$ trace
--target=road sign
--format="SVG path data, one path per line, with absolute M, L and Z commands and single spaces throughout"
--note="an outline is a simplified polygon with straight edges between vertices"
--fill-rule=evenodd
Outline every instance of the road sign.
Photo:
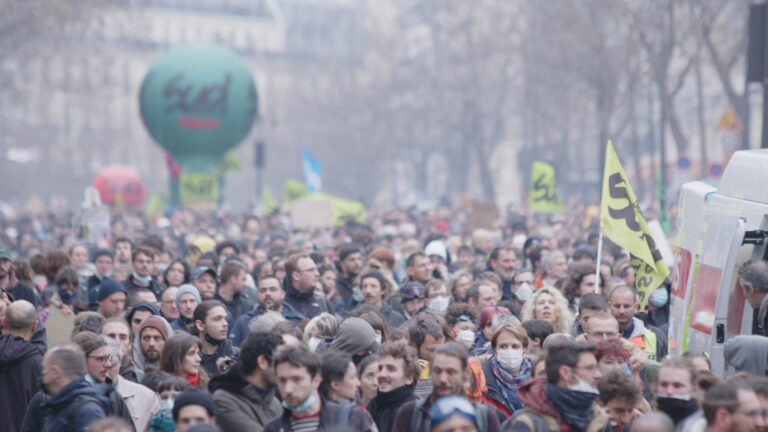
M 722 131 L 728 131 L 737 132 L 741 130 L 741 125 L 737 117 L 731 107 L 727 107 L 724 112 L 717 126 L 717 130 Z

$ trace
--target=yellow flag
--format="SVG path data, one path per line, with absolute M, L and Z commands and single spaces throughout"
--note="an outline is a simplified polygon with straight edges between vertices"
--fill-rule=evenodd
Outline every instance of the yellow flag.
M 643 310 L 650 294 L 663 283 L 669 272 L 653 239 L 645 219 L 640 210 L 636 198 L 626 177 L 610 140 L 607 144 L 601 206 L 601 219 L 604 235 L 623 248 L 629 251 L 631 258 L 631 263 L 635 272 L 635 287 L 640 297 L 640 305 Z
M 555 213 L 563 211 L 564 207 L 563 201 L 557 192 L 555 176 L 555 168 L 551 165 L 547 163 L 539 161 L 534 161 L 532 165 L 529 193 L 529 211 L 533 213 Z

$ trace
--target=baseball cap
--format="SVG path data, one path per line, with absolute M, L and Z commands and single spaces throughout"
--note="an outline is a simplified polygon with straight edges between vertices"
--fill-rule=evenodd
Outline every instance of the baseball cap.
M 215 271 L 209 267 L 205 266 L 197 266 L 193 271 L 191 275 L 191 280 L 192 280 L 196 279 L 205 273 L 209 273 L 215 280 L 217 276 Z
M 0 259 L 6 259 L 11 260 L 11 256 L 9 248 L 5 246 L 1 245 L 0 246 Z

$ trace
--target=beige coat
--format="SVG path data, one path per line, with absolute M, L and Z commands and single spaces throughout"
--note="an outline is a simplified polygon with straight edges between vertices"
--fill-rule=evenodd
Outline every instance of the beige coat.
M 118 375 L 116 385 L 117 391 L 123 398 L 129 410 L 137 432 L 145 432 L 153 414 L 157 412 L 159 408 L 159 403 L 156 395 L 153 391 L 146 387 L 128 380 Z

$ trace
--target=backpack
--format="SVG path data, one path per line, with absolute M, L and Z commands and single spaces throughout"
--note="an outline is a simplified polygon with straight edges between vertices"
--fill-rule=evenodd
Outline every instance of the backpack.
M 479 432 L 488 432 L 488 427 L 487 421 L 488 411 L 487 406 L 473 402 L 472 403 L 475 409 L 476 424 Z M 414 412 L 412 416 L 410 428 L 412 432 L 416 432 L 420 430 L 421 424 L 423 420 L 423 414 L 421 410 L 427 400 L 426 398 L 417 400 L 414 407 Z M 427 432 L 431 430 L 430 424 L 427 424 Z
M 135 431 L 135 426 L 131 414 L 122 397 L 117 391 L 114 386 L 106 387 L 106 395 L 109 401 L 109 405 L 105 415 L 119 417 L 125 420 Z M 65 415 L 66 423 L 68 425 L 74 424 L 75 418 L 83 405 L 88 402 L 92 401 L 101 404 L 101 401 L 92 395 L 82 394 L 75 399 Z
M 521 419 L 523 416 L 530 420 L 534 429 L 530 432 L 549 432 L 550 428 L 547 422 L 540 416 L 526 409 L 517 410 L 508 420 L 506 420 L 502 426 L 502 430 L 510 430 L 509 428 L 518 421 L 527 425 L 527 422 Z

